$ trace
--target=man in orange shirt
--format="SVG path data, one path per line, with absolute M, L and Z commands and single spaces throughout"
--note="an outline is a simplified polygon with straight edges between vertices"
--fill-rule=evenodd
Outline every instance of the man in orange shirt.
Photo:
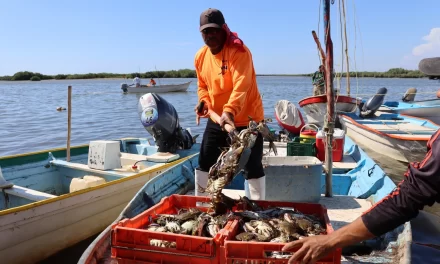
M 200 117 L 207 117 L 209 108 L 222 117 L 219 125 L 209 118 L 203 136 L 199 158 L 199 166 L 196 170 L 196 195 L 198 195 L 197 186 L 206 187 L 209 169 L 217 160 L 222 150 L 229 147 L 228 136 L 227 132 L 222 129 L 226 123 L 236 127 L 239 132 L 248 126 L 250 117 L 258 123 L 264 119 L 264 111 L 261 97 L 258 90 L 255 72 L 251 53 L 236 33 L 230 31 L 221 12 L 216 9 L 209 8 L 200 15 L 200 31 L 205 44 L 197 53 L 195 57 L 195 65 L 198 81 L 198 92 L 199 102 L 204 101 L 204 108 L 201 114 L 196 111 L 198 124 Z M 250 199 L 259 200 L 265 199 L 265 176 L 262 164 L 263 148 L 263 139 L 260 133 L 251 151 L 251 155 L 247 164 L 245 177 L 248 183 Z

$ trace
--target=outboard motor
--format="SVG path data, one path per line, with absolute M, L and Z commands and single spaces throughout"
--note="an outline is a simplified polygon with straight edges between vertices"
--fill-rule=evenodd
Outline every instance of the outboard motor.
M 279 125 L 290 133 L 295 134 L 299 134 L 302 128 L 305 124 L 301 113 L 296 106 L 287 100 L 279 100 L 275 106 L 275 116 L 277 121 Z
M 143 126 L 153 137 L 158 148 L 158 152 L 166 152 L 175 153 L 177 149 L 190 149 L 195 142 L 189 131 L 180 127 L 178 115 L 174 107 L 160 96 L 154 93 L 148 93 L 139 98 L 138 111 Z
M 388 90 L 384 87 L 381 88 L 380 87 L 376 94 L 365 103 L 361 103 L 360 108 L 359 106 L 360 112 L 360 117 L 369 117 L 373 116 L 376 111 L 381 107 L 384 101 L 385 96 Z
M 410 102 L 414 101 L 417 91 L 417 89 L 415 88 L 409 88 L 403 96 L 402 99 L 403 102 Z
M 128 85 L 126 83 L 122 83 L 124 84 L 121 84 L 121 89 L 122 89 L 125 94 L 128 90 L 127 87 L 128 89 Z

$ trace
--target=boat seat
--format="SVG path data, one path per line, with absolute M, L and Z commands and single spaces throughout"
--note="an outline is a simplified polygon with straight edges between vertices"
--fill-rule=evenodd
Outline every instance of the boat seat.
M 103 176 L 103 175 L 120 177 L 120 178 L 134 175 L 136 172 L 129 170 L 128 169 L 123 167 L 124 168 L 109 170 L 101 170 L 89 168 L 90 167 L 86 164 L 76 163 L 56 159 L 58 160 L 53 160 L 49 163 L 54 166 L 62 168 L 66 168 L 85 172 L 86 174 L 95 175 L 99 175 Z
M 38 191 L 19 186 L 15 185 L 11 188 L 5 189 L 2 190 L 5 192 L 10 195 L 16 196 L 30 200 L 35 202 L 44 200 L 52 198 L 59 197 L 58 196 Z
M 121 163 L 128 161 L 136 162 L 137 161 L 143 160 L 152 162 L 165 163 L 171 162 L 179 159 L 180 155 L 179 154 L 167 153 L 157 152 L 157 153 L 149 155 L 143 155 L 128 153 L 121 153 Z
M 348 155 L 344 155 L 341 162 L 333 162 L 332 168 L 335 169 L 347 170 L 351 170 L 357 167 L 358 166 L 356 161 L 354 160 L 352 156 Z M 323 168 L 325 168 L 326 170 L 325 162 L 323 162 Z

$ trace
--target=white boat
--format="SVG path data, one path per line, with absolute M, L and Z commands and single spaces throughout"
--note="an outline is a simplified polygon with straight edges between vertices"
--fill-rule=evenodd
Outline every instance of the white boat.
M 189 86 L 192 81 L 190 81 L 185 83 L 179 84 L 171 84 L 163 85 L 149 86 L 143 85 L 139 87 L 130 86 L 126 84 L 121 84 L 121 88 L 124 93 L 159 93 L 180 92 L 185 92 L 188 90 Z
M 309 124 L 315 124 L 321 127 L 323 126 L 325 117 L 327 112 L 327 95 L 321 95 L 317 96 L 306 97 L 299 102 L 299 106 L 303 109 Z M 335 110 L 338 114 L 343 112 L 348 113 L 356 112 L 359 102 L 356 98 L 344 95 L 339 95 L 335 97 L 336 105 Z
M 405 163 L 420 161 L 425 157 L 427 143 L 430 138 L 440 127 L 426 119 L 412 117 L 389 113 L 384 113 L 379 111 L 374 114 L 376 116 L 365 118 L 361 118 L 355 114 L 340 114 L 339 119 L 347 135 L 357 142 L 380 154 Z
M 4 177 L 0 175 L 0 237 L 0 249 L 1 263 L 33 263 L 38 262 L 64 249 L 82 241 L 100 232 L 114 220 L 131 199 L 141 188 L 144 184 L 174 165 L 178 165 L 197 156 L 200 149 L 193 136 L 179 125 L 177 112 L 166 100 L 156 94 L 147 93 L 139 99 L 138 109 L 143 127 L 154 137 L 154 144 L 148 138 L 136 138 L 117 140 L 95 141 L 90 144 L 72 148 L 68 160 L 66 148 L 4 157 L 0 157 L 0 167 Z M 196 167 L 186 166 L 182 173 L 190 174 Z M 180 187 L 174 185 L 167 187 L 172 190 Z
M 88 145 L 72 148 L 71 162 L 67 162 L 64 157 L 66 153 L 65 149 L 55 149 L 33 153 L 22 154 L 0 158 L 1 170 L 6 181 L 13 184 L 13 188 L 5 188 L 0 196 L 0 249 L 1 263 L 35 263 L 100 232 L 116 218 L 120 212 L 145 183 L 162 173 L 170 167 L 181 163 L 197 154 L 199 145 L 194 145 L 191 150 L 178 151 L 178 154 L 160 155 L 154 152 L 155 146 L 150 146 L 147 139 L 123 139 L 121 147 L 130 150 L 148 150 L 148 156 L 143 153 L 121 153 L 121 168 L 108 170 L 91 169 L 88 165 Z M 74 181 L 85 183 L 86 178 L 98 179 L 99 184 L 88 188 L 71 190 Z M 141 160 L 136 170 L 131 169 L 133 164 Z M 87 175 L 93 177 L 83 177 Z

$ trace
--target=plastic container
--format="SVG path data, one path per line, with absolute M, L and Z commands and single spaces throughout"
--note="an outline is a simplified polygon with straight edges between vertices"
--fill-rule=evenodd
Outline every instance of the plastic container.
M 280 252 L 285 243 L 261 242 L 244 242 L 235 240 L 235 236 L 239 233 L 238 225 L 230 225 L 229 233 L 233 233 L 234 236 L 229 236 L 224 240 L 224 244 L 221 250 L 224 257 L 221 263 L 233 264 L 242 263 L 260 263 L 283 264 L 287 263 L 289 259 L 281 259 L 270 256 L 272 252 Z M 328 217 L 327 210 L 323 205 L 312 203 L 277 202 L 265 201 L 253 201 L 264 209 L 271 207 L 292 207 L 301 212 L 307 214 L 311 214 L 317 216 L 326 227 L 327 234 L 333 233 L 333 228 Z M 341 249 L 336 249 L 315 263 L 322 264 L 334 264 L 332 263 L 340 264 L 342 252 Z M 246 209 L 238 205 L 237 210 L 244 210 Z M 290 255 L 297 250 L 297 248 L 291 251 Z
M 315 157 L 305 156 L 269 156 L 264 158 L 262 160 L 266 177 L 266 200 L 271 201 L 289 201 L 315 203 L 319 202 L 321 195 L 321 176 L 323 171 L 322 162 Z
M 72 192 L 93 187 L 106 183 L 105 179 L 95 176 L 91 175 L 87 175 L 82 178 L 84 179 L 78 178 L 73 178 L 71 182 L 69 187 L 69 191 Z
M 308 125 L 303 126 L 300 131 L 300 138 L 316 139 L 316 135 L 319 129 L 316 125 L 312 124 L 306 124 Z M 307 127 L 311 127 L 315 129 L 316 130 L 310 129 L 303 129 Z
M 315 147 L 316 140 L 314 139 L 296 137 L 291 141 L 287 142 L 287 156 L 310 156 L 315 157 L 316 155 L 316 145 Z
M 223 244 L 223 240 L 232 235 L 226 230 L 220 230 L 214 238 L 203 237 L 151 231 L 144 229 L 150 224 L 150 220 L 156 219 L 157 214 L 176 214 L 178 209 L 185 208 L 197 208 L 205 212 L 210 208 L 204 207 L 197 207 L 195 203 L 200 202 L 206 203 L 210 201 L 210 197 L 201 197 L 181 195 L 172 195 L 162 199 L 159 203 L 131 219 L 125 219 L 120 221 L 112 226 L 111 237 L 111 250 L 112 258 L 123 260 L 136 260 L 148 263 L 218 263 L 218 256 L 216 244 Z M 150 245 L 150 239 L 166 240 L 164 241 L 175 242 L 175 248 L 167 248 L 154 246 Z
M 332 152 L 333 162 L 338 162 L 342 161 L 343 157 L 345 140 L 345 131 L 340 129 L 335 128 L 333 136 L 334 139 L 332 149 L 333 147 Z M 319 160 L 324 161 L 325 159 L 325 150 L 326 146 L 325 141 L 325 136 L 322 130 L 319 130 L 316 136 L 316 151 L 317 151 L 316 155 Z

